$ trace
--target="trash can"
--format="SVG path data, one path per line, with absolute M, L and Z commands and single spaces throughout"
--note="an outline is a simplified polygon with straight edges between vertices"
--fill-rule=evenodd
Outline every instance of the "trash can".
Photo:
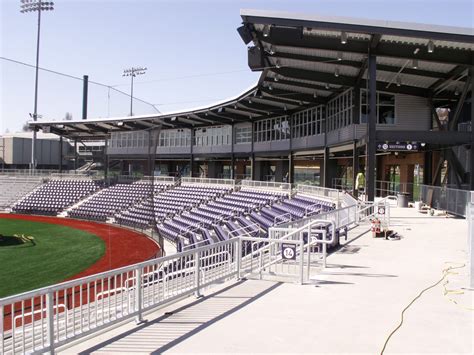
M 408 205 L 409 193 L 398 193 L 397 196 L 397 207 L 401 207 L 404 208 L 408 207 Z

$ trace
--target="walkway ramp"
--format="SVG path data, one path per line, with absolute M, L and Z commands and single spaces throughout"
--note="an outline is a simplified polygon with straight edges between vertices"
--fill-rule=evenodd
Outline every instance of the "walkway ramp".
M 462 219 L 425 216 L 412 209 L 392 209 L 391 225 L 403 237 L 395 242 L 373 237 L 371 233 L 363 233 L 367 226 L 355 228 L 349 232 L 348 241 L 339 250 L 328 257 L 326 270 L 312 276 L 303 286 L 293 283 L 253 280 L 227 283 L 207 291 L 202 299 L 187 298 L 173 305 L 145 315 L 146 322 L 138 326 L 130 323 L 64 350 L 64 353 L 83 353 L 112 354 L 127 352 L 142 353 L 357 353 L 376 354 L 380 352 L 387 337 L 398 324 L 401 310 L 424 288 L 438 281 L 449 262 L 465 261 L 467 222 Z M 472 354 L 473 314 L 460 306 L 472 307 L 472 293 L 445 296 L 442 282 L 422 296 L 406 313 L 404 323 L 387 345 L 386 353 L 443 353 Z M 467 268 L 461 268 L 448 276 L 448 288 L 460 288 L 467 276 Z M 458 306 L 448 299 L 455 298 Z

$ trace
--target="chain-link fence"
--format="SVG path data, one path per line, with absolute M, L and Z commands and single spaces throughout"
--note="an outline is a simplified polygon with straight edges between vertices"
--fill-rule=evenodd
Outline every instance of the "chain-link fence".
M 420 200 L 431 207 L 439 210 L 443 210 L 458 216 L 467 217 L 467 206 L 469 199 L 470 191 L 450 188 L 426 185 L 420 185 Z

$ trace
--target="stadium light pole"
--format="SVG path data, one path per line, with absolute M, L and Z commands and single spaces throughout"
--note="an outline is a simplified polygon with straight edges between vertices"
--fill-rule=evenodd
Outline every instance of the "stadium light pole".
M 36 12 L 38 13 L 37 36 L 35 76 L 34 108 L 34 110 L 32 117 L 33 121 L 37 121 L 38 115 L 37 105 L 38 101 L 38 82 L 39 60 L 40 36 L 41 14 L 42 11 L 50 11 L 54 10 L 54 3 L 49 1 L 35 0 L 21 0 L 20 11 L 21 13 Z M 31 161 L 31 170 L 34 170 L 36 165 L 35 153 L 36 143 L 36 130 L 34 127 L 33 132 L 32 146 Z
M 130 101 L 131 99 L 130 106 L 130 116 L 133 116 L 133 89 L 134 77 L 145 74 L 145 73 L 147 69 L 146 67 L 130 67 L 132 68 L 124 69 L 122 76 L 125 77 L 131 77 L 131 88 Z

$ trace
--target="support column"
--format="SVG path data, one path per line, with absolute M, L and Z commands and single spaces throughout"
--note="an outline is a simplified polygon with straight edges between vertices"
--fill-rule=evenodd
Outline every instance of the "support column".
M 74 142 L 74 170 L 77 170 L 78 157 L 77 148 L 77 139 L 75 139 Z
M 30 169 L 35 171 L 37 163 L 36 156 L 36 152 L 37 136 L 36 127 L 35 125 L 32 129 L 32 135 L 31 156 Z
M 104 156 L 103 160 L 104 162 L 104 179 L 107 180 L 108 176 L 108 167 L 109 163 L 108 158 L 108 149 L 109 141 L 107 136 L 105 139 Z
M 367 158 L 366 181 L 366 195 L 368 201 L 374 201 L 375 194 L 376 164 L 376 121 L 377 117 L 376 98 L 376 55 L 369 53 L 368 63 L 369 83 L 369 110 L 367 144 Z
M 254 144 L 255 137 L 254 128 L 255 125 L 253 121 L 251 124 L 251 154 L 250 158 L 251 162 L 251 180 L 255 180 L 255 163 Z
M 323 177 L 321 186 L 326 187 L 330 187 L 329 184 L 330 184 L 329 179 L 329 149 L 326 145 L 324 149 L 323 164 Z
M 235 158 L 234 154 L 232 154 L 231 158 L 230 177 L 231 179 L 235 179 Z
M 474 191 L 474 68 L 472 65 L 469 69 L 469 75 L 468 80 L 470 80 L 471 84 L 471 120 L 471 139 L 470 160 L 470 175 L 469 183 L 471 192 L 473 189 Z
M 231 153 L 230 172 L 230 177 L 231 179 L 235 179 L 235 160 L 234 151 L 235 135 L 234 137 L 235 132 L 234 127 L 234 123 L 232 123 L 231 126 Z
M 291 152 L 288 157 L 289 164 L 288 175 L 288 183 L 294 183 L 294 162 L 293 155 Z
M 63 153 L 63 138 L 64 137 L 60 136 L 59 143 L 59 172 L 62 173 Z
M 356 198 L 358 196 L 358 192 L 356 188 L 356 182 L 357 176 L 359 172 L 359 153 L 357 145 L 357 140 L 355 140 L 353 144 L 353 163 L 352 161 L 353 170 L 352 174 L 353 182 L 352 186 L 353 194 Z
M 292 115 L 288 115 L 288 119 L 289 139 L 289 145 L 288 166 L 288 177 L 287 182 L 289 183 L 293 183 L 294 177 L 293 153 L 292 148 L 293 150 L 292 138 L 293 128 Z
M 152 140 L 153 135 L 153 131 L 151 129 L 148 133 L 148 147 L 147 166 L 147 175 L 149 176 L 153 176 L 154 174 L 154 172 L 152 170 L 152 154 L 153 138 Z M 121 169 L 123 172 L 123 167 Z
M 88 75 L 84 75 L 83 78 L 83 94 L 82 113 L 82 119 L 85 120 L 87 119 L 88 101 Z
M 194 128 L 191 128 L 190 131 L 190 155 L 189 159 L 190 169 L 190 177 L 193 177 L 193 172 L 194 158 L 193 153 L 194 135 Z
M 427 185 L 431 185 L 432 181 L 433 159 L 433 153 L 430 151 L 428 151 L 424 153 L 424 158 L 423 179 L 423 184 Z

